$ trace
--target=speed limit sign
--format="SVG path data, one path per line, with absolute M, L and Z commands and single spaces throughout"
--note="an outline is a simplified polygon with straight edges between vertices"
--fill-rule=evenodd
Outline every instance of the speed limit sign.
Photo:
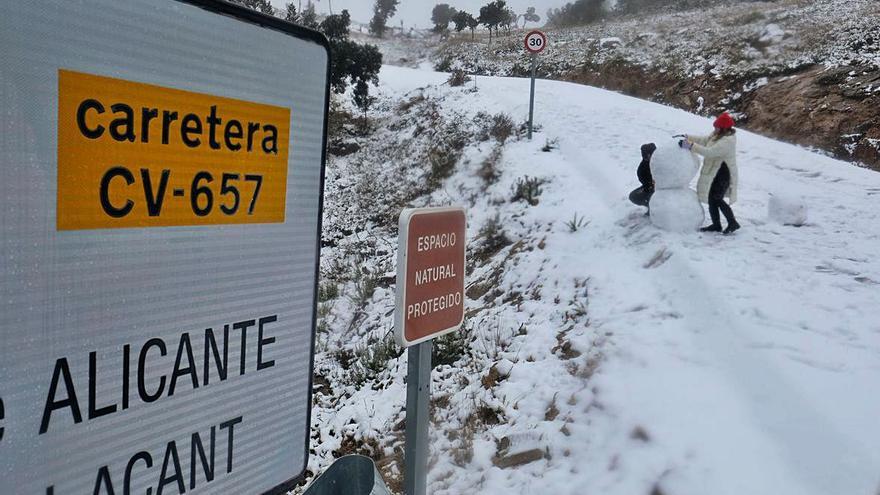
M 529 52 L 531 61 L 531 73 L 530 96 L 529 112 L 528 131 L 528 139 L 532 140 L 533 126 L 534 107 L 535 93 L 535 84 L 537 68 L 537 55 L 545 50 L 547 43 L 547 36 L 542 32 L 538 30 L 533 30 L 526 35 L 524 42 L 526 50 Z
M 547 42 L 547 36 L 543 32 L 536 30 L 527 33 L 525 40 L 525 46 L 527 51 L 533 54 L 541 53 L 546 48 Z

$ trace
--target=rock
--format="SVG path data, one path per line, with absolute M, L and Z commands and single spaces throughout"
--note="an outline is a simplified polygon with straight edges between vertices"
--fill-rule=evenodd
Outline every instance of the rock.
M 503 469 L 513 467 L 520 466 L 543 459 L 545 454 L 541 449 L 534 449 L 523 452 L 502 456 L 497 456 L 493 458 L 493 464 L 498 467 Z
M 630 436 L 632 439 L 647 443 L 651 441 L 651 437 L 642 426 L 635 427 Z
M 543 437 L 530 432 L 526 433 L 516 433 L 502 438 L 498 443 L 497 453 L 492 460 L 493 464 L 501 469 L 512 467 L 520 466 L 546 458 L 549 458 L 549 452 L 544 444 Z
M 619 47 L 623 44 L 622 40 L 618 37 L 608 37 L 600 39 L 599 44 L 601 48 L 606 48 L 613 49 Z

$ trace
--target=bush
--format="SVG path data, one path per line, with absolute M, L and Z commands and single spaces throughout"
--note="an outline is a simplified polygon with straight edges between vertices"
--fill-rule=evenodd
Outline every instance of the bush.
M 330 282 L 319 284 L 318 291 L 318 302 L 325 302 L 330 300 L 335 299 L 339 296 L 339 290 L 337 284 Z
M 499 143 L 504 144 L 509 137 L 513 135 L 515 126 L 513 121 L 507 114 L 496 114 L 492 120 L 489 134 L 499 142 Z
M 450 72 L 451 70 L 453 61 L 451 57 L 447 56 L 437 62 L 434 66 L 434 70 L 437 72 Z
M 428 186 L 431 191 L 440 187 L 443 181 L 452 175 L 459 157 L 453 150 L 443 147 L 439 147 L 434 149 L 430 152 L 428 157 L 430 164 L 430 169 L 428 177 Z
M 516 183 L 512 187 L 512 195 L 511 202 L 523 201 L 532 206 L 536 206 L 539 202 L 538 198 L 543 192 L 541 185 L 545 182 L 541 179 L 525 176 L 518 179 Z
M 502 249 L 512 243 L 503 229 L 502 225 L 498 216 L 494 216 L 482 228 L 478 234 L 478 238 L 482 240 L 472 254 L 473 259 L 477 261 L 484 262 L 488 260 Z
M 395 342 L 393 336 L 393 332 L 388 331 L 382 339 L 376 339 L 370 338 L 365 346 L 356 351 L 358 358 L 358 364 L 365 373 L 367 377 L 373 377 L 377 375 L 387 368 L 389 361 L 396 359 L 402 355 L 403 351 Z
M 434 340 L 432 351 L 432 367 L 436 367 L 440 365 L 453 365 L 467 354 L 471 340 L 471 333 L 467 330 L 463 328 L 461 330 L 444 335 Z
M 464 70 L 456 69 L 451 74 L 447 81 L 451 87 L 459 87 L 470 81 L 470 77 L 466 74 Z
M 502 156 L 503 150 L 500 146 L 496 146 L 489 155 L 483 162 L 477 174 L 484 182 L 485 188 L 497 182 L 501 174 L 498 169 L 498 165 Z
M 349 298 L 354 305 L 362 308 L 370 301 L 378 285 L 378 281 L 376 277 L 368 273 L 361 273 L 359 269 L 355 268 L 358 274 L 356 279 L 354 281 L 354 293 Z
M 427 182 L 428 192 L 435 190 L 441 186 L 443 181 L 451 176 L 455 171 L 456 166 L 470 137 L 461 127 L 459 123 L 454 122 L 442 127 L 439 132 L 434 133 L 436 144 L 428 153 L 427 157 L 430 169 L 427 175 Z

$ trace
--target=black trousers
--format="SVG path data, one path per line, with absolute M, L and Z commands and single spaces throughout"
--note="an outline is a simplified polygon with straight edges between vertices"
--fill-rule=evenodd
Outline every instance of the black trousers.
M 640 206 L 644 206 L 648 207 L 651 198 L 654 192 L 653 188 L 640 187 L 636 189 L 631 192 L 629 198 L 631 202 L 635 204 Z
M 710 187 L 708 199 L 709 212 L 712 220 L 712 225 L 721 227 L 720 214 L 721 212 L 730 226 L 738 224 L 730 206 L 725 202 L 724 197 L 730 186 L 730 172 L 726 163 L 722 163 Z

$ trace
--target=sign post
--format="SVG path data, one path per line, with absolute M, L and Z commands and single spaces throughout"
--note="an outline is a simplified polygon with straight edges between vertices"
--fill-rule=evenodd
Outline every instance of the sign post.
M 208 0 L 93 0 L 87 2 L 44 0 L 25 9 L 13 2 L 0 1 L 0 43 L 6 56 L 0 79 L 0 168 L 5 172 L 0 200 L 0 398 L 0 494 L 177 493 L 282 494 L 292 489 L 308 465 L 315 317 L 329 86 L 329 46 L 320 34 L 227 2 Z
M 464 291 L 466 231 L 466 219 L 464 208 L 427 208 L 405 210 L 400 218 L 395 325 L 395 338 L 400 345 L 408 348 L 405 463 L 405 495 L 426 495 L 429 411 L 432 362 L 432 339 L 459 329 L 464 319 Z
M 526 49 L 530 54 L 531 64 L 530 102 L 529 107 L 528 134 L 528 139 L 532 140 L 533 130 L 534 103 L 537 60 L 537 55 L 545 50 L 547 43 L 547 37 L 542 31 L 534 30 L 527 34 L 524 42 Z
M 431 392 L 432 346 L 432 341 L 428 340 L 409 347 L 408 352 L 407 395 L 406 403 L 405 480 L 405 495 L 425 495 L 427 491 L 427 472 L 430 414 L 429 410 Z

